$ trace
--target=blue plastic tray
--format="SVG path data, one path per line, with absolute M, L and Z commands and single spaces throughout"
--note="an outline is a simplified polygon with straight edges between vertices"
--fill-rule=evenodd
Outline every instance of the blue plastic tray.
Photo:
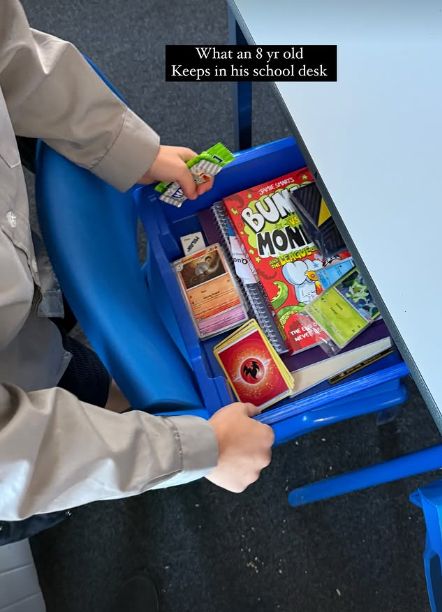
M 159 314 L 179 349 L 193 370 L 196 386 L 201 396 L 203 404 L 211 413 L 232 400 L 232 394 L 218 365 L 211 357 L 212 348 L 219 338 L 202 341 L 198 338 L 191 318 L 182 297 L 171 263 L 183 255 L 179 237 L 194 231 L 202 231 L 197 213 L 226 196 L 304 166 L 305 162 L 294 138 L 287 138 L 242 152 L 218 175 L 213 190 L 193 202 L 188 201 L 180 210 L 159 201 L 157 193 L 150 187 L 140 188 L 135 194 L 139 214 L 148 235 L 148 255 L 145 269 L 149 285 Z M 259 417 L 262 421 L 275 425 L 280 441 L 299 434 L 300 428 L 306 431 L 314 428 L 328 416 L 330 422 L 363 413 L 390 407 L 405 400 L 406 393 L 399 379 L 408 373 L 407 367 L 397 353 L 378 362 L 338 384 L 330 387 L 327 383 L 293 399 L 286 399 L 268 410 Z M 304 418 L 307 413 L 317 414 L 314 418 Z

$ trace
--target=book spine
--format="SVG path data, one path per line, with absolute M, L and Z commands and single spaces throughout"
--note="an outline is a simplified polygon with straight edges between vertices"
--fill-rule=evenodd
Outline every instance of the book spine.
M 262 286 L 259 282 L 247 283 L 239 276 L 240 282 L 247 302 L 249 306 L 260 326 L 277 352 L 280 354 L 287 352 L 288 349 L 275 321 L 269 302 L 267 295 Z M 234 268 L 234 263 L 230 247 L 229 232 L 230 228 L 234 231 L 223 202 L 216 202 L 212 208 L 213 214 L 221 235 L 223 245 Z

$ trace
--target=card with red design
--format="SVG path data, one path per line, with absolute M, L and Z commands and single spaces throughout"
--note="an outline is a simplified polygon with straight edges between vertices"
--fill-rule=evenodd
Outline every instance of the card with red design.
M 251 320 L 214 348 L 214 353 L 238 399 L 243 402 L 250 402 L 262 409 L 266 408 L 281 399 L 291 394 L 293 390 L 293 378 L 255 320 Z

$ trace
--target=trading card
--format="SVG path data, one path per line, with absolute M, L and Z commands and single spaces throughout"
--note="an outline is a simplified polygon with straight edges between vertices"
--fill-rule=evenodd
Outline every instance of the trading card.
M 200 337 L 206 337 L 220 333 L 244 322 L 248 317 L 244 303 L 238 286 L 232 274 L 226 259 L 219 244 L 214 244 L 198 252 L 183 258 L 174 263 L 180 284 L 191 312 Z
M 239 400 L 245 402 L 250 402 L 263 409 L 291 393 L 293 386 L 293 378 L 276 353 L 255 321 L 253 320 L 242 327 L 240 333 L 236 332 L 214 348 L 214 353 L 224 371 L 229 382 Z
M 201 232 L 194 232 L 194 233 L 186 235 L 180 237 L 181 245 L 182 243 L 183 251 L 185 256 L 199 251 L 203 249 L 206 245 L 204 238 Z
M 376 319 L 380 316 L 379 310 L 372 297 L 371 293 L 368 288 L 358 269 L 355 268 L 334 285 L 336 290 L 356 309 L 361 316 L 368 321 L 372 321 Z
M 356 267 L 337 283 L 325 291 L 314 301 L 306 306 L 308 313 L 325 331 L 331 339 L 340 349 L 344 347 L 373 321 L 379 316 L 379 311 L 373 300 L 371 294 Z

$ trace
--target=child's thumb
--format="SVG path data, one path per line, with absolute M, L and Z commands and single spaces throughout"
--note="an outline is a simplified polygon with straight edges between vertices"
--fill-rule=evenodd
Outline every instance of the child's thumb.
M 251 403 L 245 403 L 243 404 L 246 414 L 250 417 L 252 417 L 257 415 L 260 414 L 261 410 Z

